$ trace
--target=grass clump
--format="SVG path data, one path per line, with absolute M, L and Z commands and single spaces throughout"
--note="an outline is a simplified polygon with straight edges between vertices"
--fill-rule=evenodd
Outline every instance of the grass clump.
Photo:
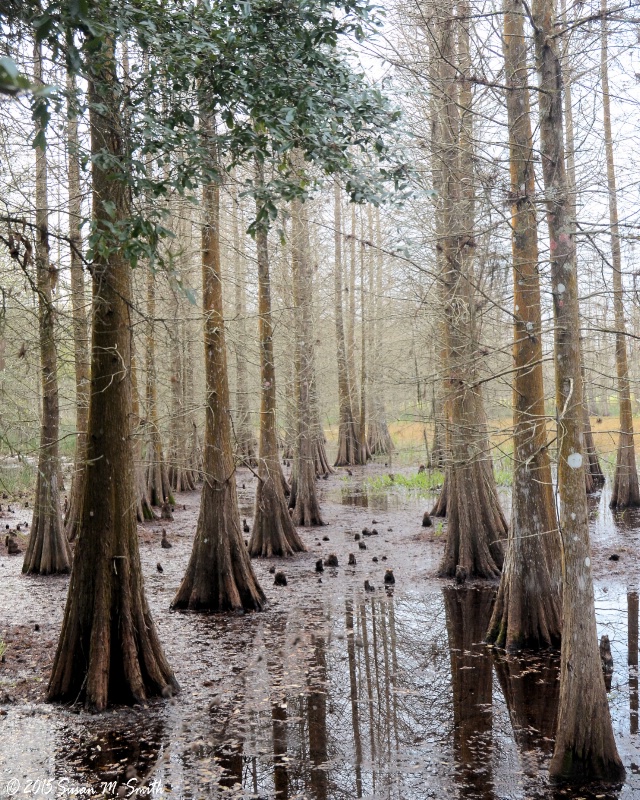
M 367 478 L 365 482 L 366 488 L 372 492 L 382 492 L 399 488 L 415 493 L 429 495 L 441 487 L 444 481 L 444 473 L 439 470 L 433 470 L 410 474 L 388 474 Z

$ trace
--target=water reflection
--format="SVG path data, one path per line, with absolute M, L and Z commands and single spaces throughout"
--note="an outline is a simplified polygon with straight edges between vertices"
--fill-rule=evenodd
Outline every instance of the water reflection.
M 551 656 L 509 658 L 483 645 L 496 588 L 446 588 L 433 592 L 402 594 L 401 585 L 391 597 L 382 592 L 330 597 L 323 606 L 304 599 L 288 614 L 277 609 L 243 620 L 216 624 L 215 650 L 224 654 L 212 674 L 217 678 L 205 703 L 192 703 L 186 698 L 120 719 L 122 732 L 109 731 L 109 717 L 93 721 L 93 733 L 78 737 L 75 747 L 69 747 L 70 736 L 63 737 L 66 749 L 57 762 L 80 782 L 116 774 L 123 781 L 128 765 L 136 764 L 140 783 L 161 779 L 165 797 L 188 800 L 204 797 L 329 800 L 360 797 L 393 800 L 421 800 L 446 797 L 482 800 L 573 797 L 547 785 L 546 765 L 552 750 L 558 694 L 557 661 Z M 614 635 L 615 688 L 611 699 L 614 724 L 632 732 L 631 746 L 637 753 L 638 707 L 638 593 L 623 593 L 620 598 L 604 595 L 616 608 Z M 580 798 L 615 797 L 608 791 L 580 792 Z M 625 764 L 638 761 L 626 748 Z M 198 619 L 200 635 L 209 629 Z M 632 788 L 621 796 L 630 799 Z
M 460 785 L 460 796 L 467 797 L 495 798 L 495 794 L 491 771 L 492 739 L 492 688 L 493 684 L 491 651 L 483 642 L 489 624 L 496 592 L 495 588 L 473 588 L 461 589 L 446 586 L 443 591 L 445 605 L 451 664 L 451 680 L 453 696 L 454 754 L 457 764 L 456 779 Z
M 637 591 L 628 591 L 627 596 L 628 620 L 628 650 L 629 682 L 630 720 L 630 734 L 638 734 L 638 664 L 639 642 L 639 596 Z

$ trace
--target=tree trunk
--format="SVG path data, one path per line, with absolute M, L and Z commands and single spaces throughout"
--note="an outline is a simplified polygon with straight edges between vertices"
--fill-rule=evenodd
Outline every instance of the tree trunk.
M 345 263 L 345 286 L 344 293 L 347 297 L 345 308 L 347 315 L 346 335 L 347 357 L 347 366 L 351 403 L 354 419 L 359 416 L 359 403 L 358 380 L 356 366 L 356 350 L 355 339 L 356 317 L 356 296 L 357 250 L 356 205 L 351 203 L 351 231 L 349 237 L 349 268 L 348 277 Z
M 42 415 L 39 456 L 32 527 L 22 569 L 23 573 L 49 574 L 70 572 L 71 552 L 64 531 L 59 492 L 59 402 L 55 332 L 55 311 L 52 295 L 54 272 L 50 263 L 49 254 L 47 167 L 45 147 L 36 147 L 36 245 L 35 249 L 42 397 Z M 42 84 L 42 62 L 41 45 L 37 42 L 34 46 L 34 75 L 37 83 Z
M 273 343 L 273 323 L 271 309 L 271 295 L 267 227 L 259 225 L 256 232 L 256 242 L 258 269 L 258 298 L 261 394 L 259 460 L 254 523 L 249 548 L 250 555 L 263 557 L 286 556 L 306 549 L 296 530 L 289 514 L 284 491 L 285 480 L 279 463 L 276 421 L 276 382 Z M 263 165 L 256 160 L 256 185 L 263 184 Z
M 147 494 L 153 506 L 160 507 L 166 502 L 174 503 L 170 484 L 159 424 L 157 402 L 157 380 L 155 356 L 155 322 L 156 310 L 155 287 L 155 275 L 149 267 L 147 273 L 146 372 L 146 404 L 147 454 Z
M 624 298 L 615 170 L 611 122 L 608 68 L 607 0 L 601 0 L 601 72 L 607 179 L 612 257 L 614 318 L 615 322 L 615 347 L 618 390 L 620 427 L 618 439 L 616 466 L 610 506 L 620 509 L 632 506 L 640 506 L 640 495 L 634 445 L 633 416 L 631 401 L 626 339 L 626 326 L 624 314 Z
M 76 112 L 72 105 L 75 101 L 76 83 L 70 71 L 67 76 L 67 88 L 69 96 L 68 120 L 67 124 L 70 264 L 76 394 L 76 446 L 73 475 L 68 509 L 65 519 L 65 531 L 70 542 L 77 536 L 81 512 L 80 506 L 84 491 L 84 482 L 86 471 L 86 436 L 88 416 L 90 376 L 90 364 L 87 313 L 82 258 L 81 215 L 81 203 L 82 195 L 80 179 L 78 124 Z
M 338 451 L 334 466 L 348 466 L 360 463 L 360 450 L 353 413 L 351 398 L 343 317 L 342 292 L 342 222 L 340 188 L 336 180 L 334 187 L 334 216 L 335 238 L 334 291 L 338 380 L 339 415 Z
M 615 744 L 599 654 L 596 627 L 583 463 L 584 450 L 579 308 L 575 249 L 564 155 L 561 66 L 555 36 L 553 0 L 534 0 L 532 9 L 539 86 L 540 140 L 550 244 L 552 291 L 554 303 L 556 398 L 559 442 L 558 489 L 560 500 L 560 529 L 563 551 L 563 619 L 560 698 L 557 736 L 550 771 L 551 778 L 570 781 L 589 780 L 620 780 L 625 774 Z
M 220 185 L 211 183 L 204 187 L 204 207 L 205 219 L 202 231 L 202 262 L 205 370 L 207 397 L 205 419 L 204 476 L 200 510 L 192 552 L 184 577 L 171 607 L 222 612 L 262 609 L 266 599 L 253 571 L 242 533 L 237 499 L 234 461 L 231 440 L 228 378 L 224 325 L 220 254 Z M 205 119 L 202 128 L 210 130 L 209 120 Z
M 106 257 L 98 247 L 93 262 L 93 292 L 91 390 L 87 439 L 87 476 L 82 513 L 63 624 L 48 689 L 48 700 L 84 701 L 85 706 L 100 712 L 111 702 L 142 702 L 154 695 L 170 696 L 179 687 L 160 645 L 145 596 L 138 547 L 135 510 L 135 475 L 131 442 L 132 412 L 131 377 L 131 270 L 121 251 L 112 245 Z M 123 180 L 113 180 L 114 169 L 104 170 L 105 154 L 124 168 L 120 110 L 113 46 L 108 42 L 90 63 L 89 98 L 92 161 L 93 217 L 98 235 L 109 236 L 107 226 L 125 220 L 128 213 L 127 188 Z
M 566 126 L 566 162 L 570 219 L 574 236 L 577 225 L 577 196 L 574 135 L 573 117 L 571 93 L 570 61 L 565 51 L 565 59 L 567 63 L 564 79 L 564 119 Z M 585 489 L 587 494 L 591 494 L 603 485 L 605 480 L 599 461 L 593 438 L 589 416 L 589 409 L 584 402 L 584 431 L 585 453 L 588 457 L 584 465 L 585 475 Z M 566 25 L 566 0 L 561 0 L 561 10 L 563 18 Z M 581 372 L 584 386 L 584 356 L 581 342 Z
M 451 454 L 447 469 L 446 506 L 448 518 L 447 542 L 439 576 L 454 576 L 458 566 L 464 567 L 469 577 L 492 578 L 499 575 L 503 559 L 501 540 L 507 534 L 507 525 L 499 504 L 487 445 L 486 424 L 481 395 L 475 384 L 475 337 L 472 330 L 475 300 L 468 274 L 471 258 L 468 251 L 474 246 L 473 235 L 472 202 L 469 197 L 468 177 L 462 175 L 463 167 L 468 170 L 468 155 L 459 152 L 470 145 L 470 90 L 464 86 L 459 96 L 456 90 L 455 26 L 452 7 L 448 2 L 440 11 L 443 15 L 440 26 L 441 48 L 439 83 L 442 112 L 438 130 L 440 139 L 438 149 L 442 162 L 443 231 L 442 254 L 445 329 L 446 333 L 448 408 L 448 438 Z M 468 14 L 460 30 L 461 48 L 468 47 Z M 466 116 L 461 125 L 458 103 Z
M 512 515 L 504 569 L 487 639 L 501 647 L 511 650 L 526 648 L 541 649 L 559 645 L 561 634 L 561 554 L 557 526 L 547 442 L 542 363 L 540 288 L 538 270 L 538 238 L 535 197 L 534 151 L 531 127 L 524 25 L 525 11 L 521 0 L 504 0 L 504 50 L 510 151 L 514 306 L 514 361 L 516 369 L 513 390 L 513 417 L 514 433 Z
M 361 317 L 361 358 L 360 403 L 359 432 L 358 436 L 360 447 L 360 458 L 359 463 L 366 464 L 371 457 L 366 434 L 367 410 L 367 332 L 368 321 L 367 317 L 365 287 L 365 252 L 364 221 L 363 219 L 361 229 L 360 256 L 360 295 Z
M 234 181 L 232 185 L 232 213 L 235 283 L 235 312 L 237 323 L 237 341 L 235 347 L 236 387 L 236 416 L 235 423 L 236 455 L 243 464 L 253 466 L 257 465 L 256 450 L 256 442 L 250 422 L 248 383 L 246 361 L 247 330 L 246 323 L 247 310 L 246 305 L 246 258 L 241 243 L 244 239 L 244 226 L 242 214 L 237 194 L 237 187 Z
M 373 363 L 370 372 L 370 397 L 370 414 L 367 438 L 372 455 L 389 455 L 393 450 L 393 445 L 386 420 L 384 398 L 384 387 L 385 383 L 382 354 L 384 331 L 383 284 L 382 286 L 383 264 L 382 239 L 379 209 L 376 209 L 376 248 L 375 271 L 375 301 L 371 304 L 375 309 L 375 317 L 373 321 L 373 339 L 374 343 L 372 359 Z
M 315 437 L 313 428 L 312 393 L 314 386 L 314 347 L 312 305 L 312 280 L 307 223 L 300 200 L 294 199 L 291 205 L 291 243 L 293 282 L 295 352 L 294 361 L 296 376 L 295 385 L 297 401 L 297 431 L 289 507 L 293 509 L 293 524 L 307 527 L 323 525 L 315 484 L 316 471 L 315 464 Z

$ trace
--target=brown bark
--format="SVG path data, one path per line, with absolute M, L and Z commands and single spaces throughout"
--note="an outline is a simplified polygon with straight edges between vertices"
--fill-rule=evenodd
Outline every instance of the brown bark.
M 67 123 L 70 263 L 76 397 L 76 446 L 73 474 L 68 507 L 64 522 L 67 537 L 71 542 L 76 538 L 81 514 L 81 502 L 84 492 L 84 481 L 86 473 L 86 434 L 88 417 L 90 374 L 89 335 L 82 259 L 81 214 L 81 198 L 78 127 L 77 115 L 73 106 L 76 86 L 74 77 L 70 72 L 67 77 L 67 89 L 70 97 Z
M 260 610 L 267 600 L 254 574 L 243 537 L 237 500 L 234 459 L 231 441 L 229 396 L 220 255 L 220 190 L 218 184 L 208 184 L 204 189 L 203 201 L 205 218 L 202 230 L 202 263 L 205 371 L 207 395 L 205 418 L 204 475 L 200 510 L 192 552 L 184 577 L 171 607 L 222 612 Z M 211 130 L 207 119 L 203 121 L 204 132 Z
M 236 412 L 234 425 L 236 454 L 242 463 L 252 466 L 257 465 L 256 451 L 257 443 L 251 427 L 249 408 L 249 399 L 245 349 L 247 340 L 246 313 L 246 262 L 244 248 L 241 243 L 244 239 L 242 213 L 237 195 L 237 185 L 232 183 L 232 214 L 235 284 L 235 314 L 237 322 L 237 341 L 235 347 L 236 389 Z
M 486 424 L 481 395 L 475 384 L 474 294 L 469 278 L 472 257 L 469 252 L 473 247 L 473 204 L 470 197 L 469 178 L 462 173 L 469 171 L 468 154 L 460 155 L 470 144 L 471 93 L 464 80 L 460 95 L 456 90 L 455 26 L 452 5 L 448 3 L 438 9 L 441 16 L 438 88 L 441 110 L 438 132 L 438 156 L 441 160 L 442 180 L 442 270 L 441 279 L 444 295 L 443 310 L 446 330 L 448 434 L 450 460 L 447 466 L 446 508 L 448 521 L 446 549 L 439 570 L 440 576 L 454 576 L 458 565 L 465 568 L 469 577 L 490 578 L 499 576 L 503 558 L 501 540 L 507 534 L 507 525 L 499 504 L 487 443 Z M 467 21 L 460 26 L 461 60 L 467 59 L 469 13 L 460 16 Z M 459 107 L 465 116 L 461 120 Z
M 64 531 L 59 492 L 59 400 L 55 335 L 55 310 L 52 293 L 55 270 L 51 264 L 49 250 L 49 224 L 47 176 L 48 169 L 46 153 L 44 147 L 36 147 L 36 245 L 35 250 L 42 398 L 42 415 L 39 453 L 32 527 L 22 569 L 24 573 L 48 574 L 70 572 L 71 552 Z M 41 45 L 37 42 L 34 46 L 35 80 L 42 84 L 42 60 Z
M 626 341 L 626 327 L 624 311 L 624 298 L 615 170 L 611 121 L 608 69 L 607 0 L 601 0 L 601 72 L 608 196 L 612 258 L 614 315 L 616 332 L 615 337 L 616 368 L 618 389 L 620 428 L 619 432 L 615 473 L 610 504 L 612 508 L 625 508 L 631 506 L 640 506 L 640 494 L 635 453 L 633 423 Z
M 296 199 L 291 203 L 291 240 L 295 345 L 294 350 L 295 386 L 297 402 L 297 434 L 295 442 L 294 460 L 289 507 L 293 509 L 293 524 L 307 527 L 324 525 L 315 486 L 316 468 L 315 433 L 313 427 L 312 393 L 315 386 L 313 321 L 312 316 L 312 280 L 307 222 L 301 201 Z
M 556 398 L 559 442 L 558 491 L 560 502 L 560 529 L 563 552 L 563 620 L 560 693 L 557 736 L 550 771 L 552 779 L 572 781 L 591 779 L 618 781 L 624 776 L 624 770 L 616 749 L 598 649 L 590 555 L 587 504 L 585 496 L 582 388 L 578 289 L 574 239 L 564 155 L 561 66 L 555 35 L 553 0 L 534 0 L 532 9 L 539 87 L 540 137 L 550 249 L 552 292 L 554 301 Z
M 355 340 L 356 318 L 356 297 L 357 247 L 356 208 L 355 204 L 351 204 L 351 231 L 348 237 L 349 243 L 349 270 L 347 276 L 347 266 L 345 262 L 345 285 L 344 292 L 346 296 L 345 309 L 347 316 L 346 332 L 347 366 L 351 402 L 354 418 L 359 417 L 359 404 L 360 400 L 358 388 L 358 379 L 356 367 L 356 349 Z
M 250 555 L 266 557 L 286 556 L 306 549 L 296 530 L 289 514 L 284 491 L 285 482 L 278 455 L 276 416 L 276 380 L 273 341 L 273 322 L 271 308 L 271 292 L 268 245 L 268 229 L 263 225 L 259 225 L 256 231 L 256 244 L 258 268 L 258 300 L 261 394 L 258 481 L 256 494 L 254 524 L 249 549 Z M 263 165 L 256 160 L 256 181 L 259 186 L 263 181 Z
M 350 466 L 360 463 L 360 450 L 352 406 L 343 315 L 342 292 L 342 222 L 340 189 L 339 184 L 335 181 L 334 188 L 334 219 L 335 235 L 334 292 L 337 356 L 339 413 L 338 451 L 334 466 Z
M 524 31 L 525 10 L 521 0 L 504 0 L 504 51 L 510 152 L 514 305 L 514 356 L 513 417 L 514 433 L 512 513 L 504 570 L 487 637 L 488 641 L 510 650 L 525 648 L 539 649 L 559 645 L 561 634 L 561 556 L 547 443 L 542 360 L 540 289 L 538 270 L 538 238 L 535 194 L 534 155 L 527 84 L 528 75 Z
M 80 525 L 63 624 L 48 687 L 48 699 L 75 702 L 82 700 L 86 706 L 99 712 L 112 702 L 141 702 L 155 695 L 170 696 L 179 686 L 164 656 L 146 600 L 139 556 L 135 511 L 135 477 L 132 448 L 131 339 L 132 272 L 121 250 L 112 245 L 107 256 L 97 249 L 92 268 L 93 290 L 91 388 L 87 441 L 87 473 Z M 92 161 L 93 217 L 97 232 L 108 237 L 108 225 L 125 220 L 128 213 L 126 184 L 101 168 L 106 154 L 124 167 L 120 105 L 112 43 L 108 43 L 90 60 L 89 103 Z

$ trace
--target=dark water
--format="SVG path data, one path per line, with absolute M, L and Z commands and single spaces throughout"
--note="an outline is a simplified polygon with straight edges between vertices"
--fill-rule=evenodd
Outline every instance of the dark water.
M 443 587 L 430 593 L 397 595 L 380 592 L 337 599 L 321 608 L 305 606 L 287 614 L 274 613 L 233 620 L 200 618 L 198 628 L 207 634 L 207 647 L 222 650 L 228 681 L 212 676 L 205 700 L 184 696 L 174 704 L 151 705 L 150 709 L 121 710 L 97 717 L 54 712 L 46 705 L 7 716 L 1 729 L 4 745 L 18 738 L 21 748 L 0 756 L 2 783 L 9 777 L 52 775 L 66 785 L 99 788 L 113 781 L 126 793 L 146 787 L 147 795 L 177 798 L 223 797 L 286 798 L 487 798 L 631 798 L 640 788 L 638 777 L 638 669 L 626 663 L 637 658 L 637 596 L 609 592 L 598 597 L 599 628 L 611 636 L 615 667 L 610 698 L 618 744 L 630 777 L 625 787 L 617 792 L 595 789 L 565 794 L 546 785 L 545 766 L 552 753 L 559 685 L 557 658 L 544 655 L 528 660 L 504 657 L 482 644 L 496 589 Z M 635 616 L 629 642 L 628 607 Z

